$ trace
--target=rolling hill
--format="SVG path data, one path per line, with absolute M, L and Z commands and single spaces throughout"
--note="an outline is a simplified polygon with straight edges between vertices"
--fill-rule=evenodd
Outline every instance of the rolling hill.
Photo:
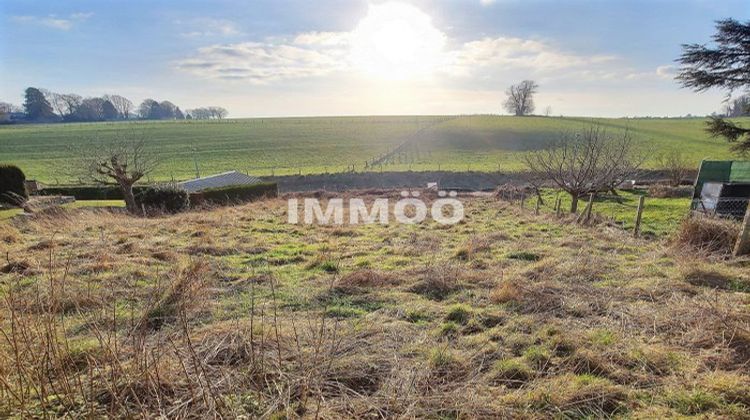
M 654 167 L 654 156 L 670 150 L 680 150 L 696 164 L 704 158 L 723 159 L 732 157 L 726 142 L 710 138 L 703 130 L 704 119 L 595 119 L 564 117 L 446 116 L 398 116 L 394 117 L 346 117 L 241 119 L 220 121 L 189 121 L 22 125 L 0 127 L 0 161 L 19 164 L 29 177 L 45 182 L 71 182 L 67 171 L 78 152 L 120 137 L 143 137 L 162 158 L 162 164 L 154 176 L 154 180 L 185 179 L 195 176 L 195 163 L 202 175 L 235 169 L 260 175 L 337 172 L 352 170 L 395 170 L 510 171 L 524 169 L 518 158 L 524 151 L 540 147 L 560 133 L 597 123 L 613 131 L 629 129 L 651 158 L 647 165 Z

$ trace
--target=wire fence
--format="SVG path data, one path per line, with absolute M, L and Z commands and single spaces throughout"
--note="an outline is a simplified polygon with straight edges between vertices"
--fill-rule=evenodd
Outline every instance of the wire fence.
M 530 188 L 500 188 L 496 191 L 496 197 L 502 201 L 506 201 L 518 206 L 525 211 L 533 211 L 536 215 L 544 213 L 551 214 L 559 219 L 585 225 L 603 223 L 631 231 L 635 237 L 640 236 L 644 219 L 644 211 L 646 207 L 646 197 L 642 195 L 637 195 L 634 202 L 630 203 L 623 197 L 600 194 L 592 194 L 580 198 L 574 207 L 571 200 L 566 200 L 566 195 L 560 192 L 539 192 Z M 649 235 L 655 235 L 664 234 L 668 229 L 664 226 L 660 226 L 661 229 L 655 229 L 654 224 L 649 224 Z M 616 211 L 612 211 L 614 206 L 618 207 Z M 687 213 L 688 209 L 684 208 L 683 212 Z M 628 198 L 633 201 L 633 196 Z
M 750 199 L 743 197 L 721 197 L 717 198 L 701 198 L 693 199 L 691 205 L 691 210 L 700 213 L 742 220 L 746 213 Z

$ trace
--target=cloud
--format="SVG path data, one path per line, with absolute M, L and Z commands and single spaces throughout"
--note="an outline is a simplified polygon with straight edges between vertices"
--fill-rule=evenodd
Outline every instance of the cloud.
M 489 6 L 494 4 L 495 2 L 496 4 L 496 0 L 480 0 L 480 4 L 483 6 Z
M 677 67 L 673 65 L 663 65 L 657 67 L 655 72 L 658 77 L 665 79 L 672 79 L 676 76 L 677 72 Z
M 541 41 L 509 37 L 489 38 L 464 43 L 460 49 L 450 53 L 448 70 L 455 75 L 471 75 L 486 68 L 497 69 L 524 69 L 539 73 L 569 69 L 597 66 L 615 61 L 616 57 L 608 55 L 592 55 L 578 54 L 561 50 Z
M 203 18 L 199 18 L 186 21 L 178 20 L 174 23 L 186 29 L 179 34 L 184 37 L 194 38 L 197 37 L 231 37 L 243 35 L 243 32 L 238 28 L 236 23 L 232 21 L 224 19 Z
M 318 33 L 299 34 L 292 41 L 268 40 L 264 42 L 247 42 L 223 45 L 219 44 L 200 48 L 194 56 L 175 63 L 177 68 L 205 78 L 228 80 L 245 80 L 259 85 L 286 79 L 300 79 L 323 76 L 347 68 L 346 57 L 347 51 L 334 36 L 322 36 Z
M 445 39 L 435 52 L 435 60 L 430 61 L 431 72 L 412 77 L 414 81 L 438 84 L 446 88 L 475 90 L 497 89 L 515 81 L 531 78 L 547 85 L 574 86 L 582 88 L 614 84 L 623 85 L 637 81 L 662 82 L 673 77 L 675 67 L 667 65 L 649 69 L 635 67 L 622 58 L 615 55 L 575 51 L 546 40 L 501 36 L 479 38 L 461 43 L 447 39 L 447 35 L 436 29 Z M 174 68 L 201 78 L 229 81 L 243 81 L 251 84 L 266 85 L 288 80 L 321 79 L 328 81 L 339 81 L 348 76 L 367 73 L 356 59 L 363 45 L 356 29 L 349 32 L 312 31 L 234 43 L 218 43 L 198 49 L 188 56 L 173 62 Z M 375 43 L 375 48 L 364 53 L 373 53 L 372 60 L 381 62 L 388 55 L 376 49 L 384 47 Z M 407 72 L 394 64 L 394 73 Z M 406 59 L 395 53 L 397 61 Z M 391 43 L 385 43 L 388 48 L 395 48 Z
M 77 24 L 87 20 L 94 14 L 89 12 L 85 13 L 79 12 L 77 13 L 73 13 L 65 17 L 57 17 L 56 15 L 40 16 L 33 16 L 29 15 L 19 16 L 13 16 L 12 19 L 16 22 L 24 24 L 30 24 L 48 27 L 51 28 L 66 31 L 70 29 Z

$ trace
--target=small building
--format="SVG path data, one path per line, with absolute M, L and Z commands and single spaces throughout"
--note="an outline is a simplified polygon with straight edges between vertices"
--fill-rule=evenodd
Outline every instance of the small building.
M 247 175 L 237 171 L 231 171 L 223 173 L 176 183 L 177 186 L 182 188 L 189 193 L 194 193 L 214 188 L 228 187 L 233 186 L 258 184 L 262 182 L 259 178 Z
M 692 209 L 696 211 L 741 219 L 746 212 L 750 198 L 750 161 L 702 161 L 695 184 L 693 196 Z

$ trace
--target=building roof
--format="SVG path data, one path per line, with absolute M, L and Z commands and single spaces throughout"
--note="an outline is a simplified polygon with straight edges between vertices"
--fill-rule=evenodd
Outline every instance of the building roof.
M 189 193 L 199 192 L 207 189 L 239 185 L 250 185 L 262 182 L 259 178 L 247 175 L 237 171 L 230 171 L 227 172 L 177 183 L 178 186 L 183 188 Z

